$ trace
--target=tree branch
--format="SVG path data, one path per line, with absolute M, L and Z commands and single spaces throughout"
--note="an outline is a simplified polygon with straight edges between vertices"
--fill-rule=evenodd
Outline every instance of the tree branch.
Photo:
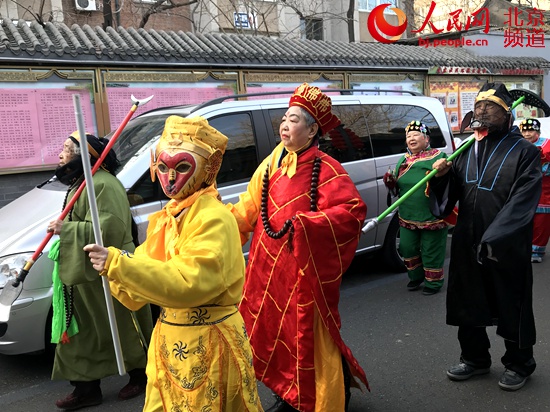
M 189 6 L 199 2 L 199 0 L 190 0 L 186 2 L 181 3 L 177 3 L 172 0 L 156 0 L 145 12 L 142 17 L 141 21 L 138 28 L 143 28 L 147 23 L 151 15 L 160 13 L 164 11 L 186 6 Z

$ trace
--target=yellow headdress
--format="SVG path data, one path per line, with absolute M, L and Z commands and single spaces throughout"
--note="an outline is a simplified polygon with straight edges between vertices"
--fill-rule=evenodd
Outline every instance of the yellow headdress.
M 209 185 L 213 183 L 219 170 L 227 144 L 228 138 L 216 129 L 209 125 L 207 120 L 199 116 L 185 118 L 173 115 L 167 118 L 164 129 L 156 149 L 155 154 L 151 153 L 151 177 L 154 182 L 157 169 L 157 160 L 161 152 L 166 152 L 170 154 L 181 152 L 191 152 L 205 159 L 206 164 L 202 173 L 202 181 Z M 196 177 L 200 179 L 201 176 Z

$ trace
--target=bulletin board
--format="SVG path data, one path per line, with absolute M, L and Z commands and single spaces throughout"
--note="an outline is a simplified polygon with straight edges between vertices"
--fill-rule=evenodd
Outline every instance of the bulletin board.
M 481 86 L 486 80 L 454 81 L 450 79 L 438 81 L 430 80 L 429 86 L 430 96 L 439 100 L 444 108 L 452 131 L 459 131 L 463 119 L 466 114 L 473 109 L 476 96 Z
M 541 84 L 540 79 L 536 78 L 495 76 L 491 77 L 483 77 L 467 79 L 459 79 L 455 77 L 451 77 L 445 78 L 440 76 L 430 78 L 429 84 L 430 96 L 439 99 L 444 107 L 453 131 L 459 131 L 462 120 L 466 114 L 474 108 L 475 99 L 482 85 L 488 81 L 493 82 L 500 82 L 504 84 L 508 90 L 519 89 L 526 89 L 536 94 L 540 94 Z M 541 110 L 520 103 L 513 111 L 515 119 L 521 119 L 531 117 L 537 117 L 543 115 Z
M 73 95 L 78 94 L 80 97 L 86 130 L 91 133 L 95 134 L 96 130 L 94 110 L 90 89 L 86 87 L 79 87 L 75 89 L 75 82 L 70 82 L 64 85 L 59 83 L 45 86 L 0 82 L 1 91 L 0 96 L 0 142 L 0 163 L 2 171 L 23 168 L 40 169 L 57 165 L 59 161 L 59 154 L 63 147 L 63 143 L 71 133 L 77 129 L 73 99 Z

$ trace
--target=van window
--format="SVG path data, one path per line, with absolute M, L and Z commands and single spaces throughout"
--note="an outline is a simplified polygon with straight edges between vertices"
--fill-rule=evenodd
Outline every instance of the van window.
M 422 107 L 411 105 L 374 105 L 370 104 L 363 107 L 374 152 L 374 156 L 378 157 L 387 155 L 402 154 L 406 152 L 405 133 L 405 128 L 408 123 L 413 120 L 420 120 L 430 128 L 430 143 L 432 148 L 441 148 L 446 146 L 446 144 L 440 128 L 432 114 L 426 109 Z
M 286 107 L 284 108 L 276 109 L 272 109 L 268 110 L 269 118 L 270 118 L 271 126 L 273 130 L 273 134 L 275 137 L 275 141 L 277 145 L 281 142 L 281 138 L 279 132 L 279 130 L 283 116 L 284 116 L 288 108 Z
M 127 127 L 123 130 L 118 139 L 113 146 L 113 148 L 117 154 L 118 159 L 122 167 L 138 152 L 149 146 L 155 139 L 161 135 L 164 128 L 166 119 L 170 115 L 164 114 L 162 115 L 138 117 L 128 123 Z M 111 139 L 112 133 L 105 137 Z
M 333 106 L 333 111 L 340 119 L 342 123 L 341 125 L 320 138 L 319 145 L 321 150 L 337 160 L 341 163 L 368 158 L 372 158 L 372 149 L 368 138 L 368 134 L 366 125 L 362 111 L 359 105 L 351 105 L 343 106 Z M 272 109 L 268 111 L 277 144 L 280 142 L 279 129 L 282 118 L 286 112 L 287 108 L 281 109 Z
M 331 131 L 320 139 L 320 146 L 322 150 L 337 160 L 341 163 L 358 160 L 372 158 L 373 156 L 372 148 L 368 138 L 368 133 L 363 113 L 360 105 L 338 105 L 333 107 L 332 111 L 341 120 L 341 125 Z
M 127 194 L 130 206 L 134 206 L 146 203 L 149 203 L 160 200 L 167 200 L 168 198 L 165 194 L 160 185 L 158 179 L 154 182 L 152 181 L 150 172 L 148 169 L 135 184 L 128 190 Z
M 217 177 L 218 186 L 226 184 L 244 182 L 251 178 L 259 163 L 255 140 L 252 118 L 250 113 L 246 112 L 245 113 L 227 114 L 208 119 L 209 124 L 228 137 L 228 143 L 220 170 Z

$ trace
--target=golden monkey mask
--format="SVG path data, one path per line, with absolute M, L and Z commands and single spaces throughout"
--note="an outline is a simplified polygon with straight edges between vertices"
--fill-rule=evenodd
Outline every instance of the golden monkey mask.
M 202 188 L 213 184 L 219 171 L 227 143 L 227 137 L 208 124 L 207 120 L 199 116 L 188 118 L 176 116 L 171 116 L 166 119 L 165 127 L 155 151 L 151 153 L 151 163 L 150 168 L 152 181 L 158 178 L 164 192 L 169 197 L 175 199 L 184 199 Z

